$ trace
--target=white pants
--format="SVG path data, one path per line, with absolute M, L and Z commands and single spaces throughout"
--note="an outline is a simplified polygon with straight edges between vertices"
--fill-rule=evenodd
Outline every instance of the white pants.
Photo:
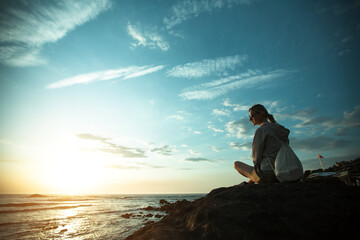
M 248 178 L 254 182 L 257 183 L 259 183 L 260 179 L 255 170 L 254 167 L 253 167 L 249 165 L 239 161 L 235 161 L 234 164 L 234 168 L 242 175 Z

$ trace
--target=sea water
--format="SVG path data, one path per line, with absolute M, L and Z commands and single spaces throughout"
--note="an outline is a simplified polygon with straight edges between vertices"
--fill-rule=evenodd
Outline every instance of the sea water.
M 28 195 L 0 195 L 0 239 L 123 239 L 142 227 L 149 221 L 159 221 L 165 213 L 154 211 L 148 211 L 142 209 L 148 206 L 160 207 L 159 199 L 164 199 L 171 203 L 185 199 L 191 201 L 202 197 L 206 194 L 173 194 L 169 195 L 159 194 L 155 195 L 97 195 L 63 196 L 59 195 L 31 197 Z M 127 213 L 132 215 L 129 219 L 121 216 Z

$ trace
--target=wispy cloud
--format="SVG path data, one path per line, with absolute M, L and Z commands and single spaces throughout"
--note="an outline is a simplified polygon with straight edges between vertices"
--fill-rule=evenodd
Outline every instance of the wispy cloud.
M 212 12 L 213 10 L 220 9 L 224 7 L 228 7 L 229 8 L 235 5 L 240 4 L 248 4 L 252 2 L 251 0 L 186 0 L 184 1 L 180 1 L 173 5 L 171 9 L 170 16 L 172 16 L 168 18 L 164 18 L 164 22 L 167 28 L 169 29 L 191 18 L 196 17 L 200 14 L 204 12 Z
M 249 111 L 247 110 L 251 107 L 250 106 L 239 104 L 238 104 L 230 103 L 232 102 L 228 99 L 226 99 L 223 103 L 224 106 L 229 107 L 233 107 L 233 110 L 236 111 Z
M 318 137 L 313 137 L 301 139 L 290 139 L 290 144 L 293 148 L 298 150 L 313 151 L 321 151 L 332 150 L 346 147 L 350 146 L 350 142 L 346 140 L 342 139 L 338 139 L 324 136 L 316 136 Z
M 186 90 L 179 96 L 186 100 L 195 100 L 193 99 L 202 100 L 206 100 L 213 99 L 222 95 L 224 95 L 231 91 L 239 89 L 247 89 L 256 87 L 262 85 L 271 81 L 275 79 L 279 79 L 289 74 L 291 71 L 281 70 L 277 70 L 265 73 L 263 73 L 260 71 L 254 71 L 250 70 L 244 74 L 237 75 L 223 78 L 219 80 L 214 81 L 196 86 L 189 90 Z
M 228 70 L 233 70 L 242 65 L 247 58 L 247 56 L 242 56 L 236 55 L 234 56 L 222 57 L 214 59 L 205 59 L 201 61 L 197 62 L 187 63 L 183 65 L 176 66 L 168 71 L 168 76 L 186 78 L 199 78 L 209 76 L 213 74 L 219 75 L 221 76 L 227 73 Z
M 99 151 L 106 152 L 104 153 L 118 154 L 122 155 L 125 158 L 147 158 L 147 156 L 145 154 L 145 150 L 140 148 L 131 148 L 116 144 L 108 142 L 103 142 L 107 145 L 103 148 L 96 149 Z
M 155 48 L 159 48 L 164 51 L 167 51 L 170 47 L 167 41 L 164 40 L 159 34 L 154 31 L 156 30 L 146 30 L 137 25 L 137 26 L 128 23 L 127 29 L 128 33 L 136 42 L 131 45 L 135 47 L 140 46 L 145 46 L 149 47 L 153 49 Z
M 208 158 L 188 158 L 184 159 L 185 161 L 196 162 L 214 162 L 214 160 L 206 159 Z
M 212 146 L 211 149 L 216 152 L 220 152 L 219 148 L 215 146 Z
M 91 134 L 85 133 L 81 134 L 77 134 L 76 136 L 81 139 L 89 140 L 93 140 L 97 141 L 106 142 L 108 140 L 110 140 L 110 138 L 106 138 L 99 136 Z
M 231 121 L 226 124 L 226 130 L 228 131 L 228 135 L 230 136 L 234 136 L 238 138 L 248 138 L 252 136 L 253 128 L 253 126 L 252 126 L 247 118 L 243 118 L 243 119 L 236 121 Z
M 180 115 L 170 115 L 172 116 L 168 116 L 167 119 L 171 119 L 184 120 L 184 117 Z
M 181 110 L 180 110 L 176 112 L 178 113 L 177 114 L 171 115 L 166 118 L 168 119 L 172 119 L 183 120 L 187 118 L 188 116 L 189 118 L 189 113 Z
M 165 145 L 158 148 L 155 148 L 151 149 L 151 153 L 152 152 L 162 155 L 169 156 L 175 151 L 177 150 L 175 149 L 174 148 L 167 145 Z
M 136 165 L 122 165 L 116 164 L 105 166 L 108 168 L 123 170 L 134 170 L 151 169 L 157 169 L 166 168 L 163 166 L 154 165 L 143 163 L 139 163 Z
M 214 109 L 212 113 L 213 115 L 220 116 L 228 116 L 232 113 L 228 110 L 226 109 Z
M 83 74 L 68 78 L 52 83 L 47 86 L 48 89 L 60 88 L 77 84 L 86 84 L 92 82 L 108 80 L 117 79 L 128 79 L 137 77 L 145 75 L 161 70 L 164 66 L 161 65 L 157 66 L 134 66 L 126 68 L 113 69 L 109 70 L 95 72 Z
M 92 151 L 98 151 L 106 153 L 115 154 L 119 154 L 126 158 L 148 158 L 147 153 L 155 153 L 159 155 L 168 156 L 172 155 L 173 153 L 178 151 L 175 146 L 166 145 L 162 145 L 159 147 L 155 147 L 155 145 L 151 143 L 147 143 L 142 141 L 137 141 L 135 142 L 143 144 L 147 147 L 144 148 L 140 147 L 129 147 L 119 144 L 115 143 L 115 141 L 110 138 L 100 136 L 92 134 L 86 133 L 75 135 L 81 139 L 86 140 L 97 141 L 101 145 L 89 150 Z
M 4 45 L 0 49 L 0 61 L 10 66 L 18 66 L 22 67 L 43 64 L 47 62 L 44 58 L 40 56 L 40 52 L 43 45 L 47 43 L 55 42 L 64 37 L 71 31 L 77 27 L 94 18 L 111 7 L 111 2 L 107 0 L 91 1 L 78 1 L 65 0 L 61 1 L 8 1 L 4 8 L 0 10 L 0 43 Z
M 208 129 L 210 129 L 214 131 L 215 132 L 225 132 L 221 129 L 216 128 L 212 125 L 208 125 Z
M 40 47 L 32 46 L 34 47 L 25 46 L 21 46 L 12 45 L 8 46 L 1 46 L 0 49 L 0 62 L 5 64 L 9 66 L 25 67 L 30 66 L 35 66 L 45 64 L 47 63 L 47 60 L 43 57 L 39 55 L 41 51 Z
M 95 141 L 101 142 L 103 146 L 95 149 L 93 150 L 98 151 L 114 154 L 119 154 L 123 156 L 125 158 L 144 158 L 148 157 L 145 154 L 146 150 L 141 148 L 134 148 L 128 147 L 110 142 L 111 138 L 106 138 L 91 134 L 85 133 L 82 134 L 78 134 L 77 137 L 81 139 Z
M 202 135 L 202 132 L 195 130 L 191 129 L 193 128 L 188 128 L 188 131 L 194 134 L 200 135 L 201 133 Z
M 322 132 L 334 129 L 336 130 L 336 135 L 341 136 L 349 134 L 356 134 L 360 129 L 360 105 L 354 107 L 353 111 L 345 111 L 341 118 L 337 118 L 325 116 L 316 116 L 317 110 L 313 108 L 307 108 L 295 111 L 288 114 L 281 114 L 281 117 L 295 120 L 302 121 L 294 126 L 299 129 L 309 129 L 314 132 Z
M 237 142 L 230 142 L 229 145 L 232 148 L 238 150 L 240 149 L 245 150 L 251 150 L 252 148 L 252 142 L 248 142 L 241 144 Z

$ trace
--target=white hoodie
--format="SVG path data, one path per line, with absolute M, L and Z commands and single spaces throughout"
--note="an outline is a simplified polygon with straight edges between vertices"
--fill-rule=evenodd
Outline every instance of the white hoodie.
M 274 167 L 274 162 L 277 154 L 282 145 L 276 138 L 274 135 L 275 133 L 279 139 L 286 143 L 290 142 L 288 138 L 290 131 L 283 126 L 277 123 L 272 123 L 264 122 L 255 132 L 255 133 L 252 145 L 252 155 L 253 161 L 255 168 L 256 173 L 258 174 L 262 181 L 267 182 L 276 182 L 277 180 L 272 168 L 269 164 L 268 159 Z

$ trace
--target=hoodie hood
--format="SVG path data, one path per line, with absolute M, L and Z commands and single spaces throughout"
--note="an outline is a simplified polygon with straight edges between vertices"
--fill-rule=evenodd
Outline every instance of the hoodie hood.
M 280 139 L 281 140 L 285 142 L 288 142 L 288 138 L 290 131 L 290 130 L 281 125 L 277 123 L 269 123 L 267 122 L 263 124 L 265 125 L 273 130 L 274 132 Z

